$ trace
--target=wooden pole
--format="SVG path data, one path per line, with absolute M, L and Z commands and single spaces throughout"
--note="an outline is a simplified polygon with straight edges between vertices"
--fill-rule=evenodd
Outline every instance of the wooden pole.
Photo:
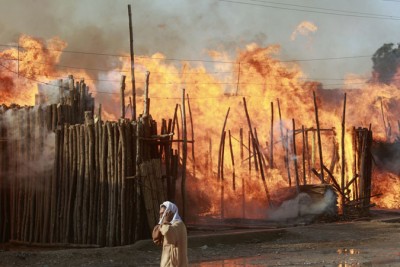
M 235 179 L 235 166 L 233 150 L 231 138 L 231 132 L 230 130 L 228 131 L 229 135 L 229 141 L 230 151 L 232 167 L 232 182 L 233 190 L 236 190 Z
M 192 154 L 192 161 L 193 173 L 193 177 L 196 178 L 196 162 L 195 157 L 194 136 L 194 126 L 193 121 L 191 108 L 190 103 L 189 94 L 187 94 L 188 109 L 189 113 L 190 120 L 191 126 L 191 140 L 193 141 L 192 144 L 192 150 L 191 148 Z
M 150 72 L 148 71 L 146 71 L 145 78 L 144 95 L 144 106 L 143 117 L 146 118 L 149 114 L 149 80 Z
M 341 196 L 341 200 L 342 212 L 344 215 L 345 209 L 345 199 L 344 195 L 345 181 L 345 125 L 346 105 L 346 100 L 347 96 L 345 92 L 344 96 L 343 109 L 342 122 L 341 127 L 342 125 L 341 140 L 341 190 L 343 194 Z
M 289 133 L 288 129 L 286 129 L 285 144 L 285 154 L 286 160 L 285 160 L 287 164 L 286 163 L 286 167 L 288 175 L 288 182 L 290 188 L 292 183 L 291 178 L 290 172 L 289 155 L 289 150 L 290 142 Z
M 121 107 L 121 118 L 125 118 L 125 81 L 126 77 L 125 75 L 121 75 L 120 91 Z
M 217 174 L 218 172 L 218 181 L 221 177 L 221 153 L 222 149 L 223 135 L 224 134 L 226 125 L 230 110 L 230 107 L 229 107 L 226 114 L 224 122 L 222 129 L 221 137 L 220 142 L 219 150 L 218 167 Z
M 248 124 L 253 143 L 255 144 L 255 148 L 256 150 L 254 154 L 257 154 L 259 162 L 262 180 L 263 181 L 264 189 L 266 193 L 267 200 L 269 205 L 271 206 L 271 204 L 269 192 L 266 182 L 264 174 L 264 170 L 262 160 L 261 158 L 262 156 L 259 150 L 259 145 L 254 136 L 251 124 L 250 118 L 248 113 L 246 101 L 245 97 L 243 97 L 243 99 L 244 107 Z
M 293 129 L 292 133 L 293 145 L 293 158 L 295 171 L 296 185 L 296 190 L 298 194 L 299 192 L 299 176 L 298 172 L 297 155 L 296 143 L 295 134 L 295 129 L 296 131 L 295 125 L 295 121 L 293 117 L 292 119 L 292 123 Z
M 280 136 L 281 140 L 282 148 L 284 152 L 287 152 L 288 148 L 287 138 L 284 137 L 283 125 L 282 120 L 280 104 L 280 102 L 279 98 L 277 99 L 278 109 L 279 120 L 280 132 Z M 287 170 L 288 180 L 289 186 L 291 186 L 291 177 L 287 153 L 285 153 L 284 159 L 284 163 Z
M 381 97 L 380 101 L 381 107 L 381 112 L 383 124 L 386 138 L 386 141 L 390 141 L 388 139 L 389 136 L 388 135 L 388 130 L 385 119 L 383 108 L 383 101 Z
M 271 169 L 274 168 L 273 148 L 274 140 L 273 134 L 274 130 L 274 111 L 273 102 L 271 102 L 271 117 L 270 134 L 270 167 Z
M 302 142 L 303 140 L 302 147 L 302 153 L 303 175 L 303 185 L 305 185 L 307 184 L 306 177 L 306 146 L 305 133 L 305 129 L 303 124 L 302 126 Z
M 324 166 L 323 162 L 322 147 L 321 136 L 320 131 L 320 127 L 318 113 L 318 109 L 317 105 L 315 92 L 313 90 L 313 94 L 314 104 L 315 114 L 317 129 L 318 145 L 319 149 L 320 167 L 320 179 L 321 181 L 325 181 L 324 178 L 324 170 L 323 166 Z
M 186 110 L 185 105 L 186 107 L 185 98 L 185 89 L 182 89 L 182 135 L 183 140 L 182 165 L 182 177 L 181 186 L 183 205 L 183 218 L 186 218 L 187 214 L 187 203 L 186 178 L 186 173 L 187 153 L 187 137 L 186 116 Z
M 221 169 L 220 186 L 220 194 L 221 212 L 221 219 L 225 218 L 224 217 L 224 154 L 226 131 L 224 131 L 222 137 L 222 145 L 220 153 L 221 153 L 220 157 L 221 161 Z
M 132 120 L 136 120 L 136 91 L 135 82 L 134 63 L 134 56 L 133 37 L 132 25 L 131 12 L 131 5 L 128 5 L 129 26 L 130 40 L 130 58 L 131 68 L 130 66 L 131 73 L 132 93 Z
M 245 181 L 243 172 L 240 172 L 242 185 L 242 217 L 244 220 L 245 216 Z M 244 156 L 243 145 L 244 147 L 243 138 L 243 128 L 240 128 L 240 158 L 241 166 L 243 163 Z M 249 159 L 250 161 L 250 158 Z

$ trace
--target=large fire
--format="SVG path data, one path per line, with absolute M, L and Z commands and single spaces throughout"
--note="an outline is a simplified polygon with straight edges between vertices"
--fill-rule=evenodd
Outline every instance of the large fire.
M 225 52 L 213 51 L 209 53 L 215 62 L 172 62 L 159 52 L 149 57 L 141 56 L 135 57 L 135 66 L 138 98 L 137 103 L 138 114 L 143 108 L 142 93 L 144 82 L 144 71 L 150 71 L 151 113 L 154 119 L 171 118 L 176 104 L 181 102 L 182 87 L 188 92 L 194 122 L 196 162 L 196 178 L 189 182 L 189 190 L 198 192 L 192 197 L 209 203 L 205 210 L 210 214 L 220 214 L 220 183 L 216 178 L 219 144 L 222 126 L 228 107 L 230 112 L 226 127 L 231 133 L 232 148 L 235 160 L 235 191 L 233 187 L 233 172 L 228 138 L 226 139 L 224 165 L 225 216 L 240 216 L 242 212 L 242 181 L 245 181 L 245 204 L 247 217 L 263 217 L 268 204 L 260 175 L 254 168 L 254 160 L 248 151 L 248 128 L 243 105 L 243 97 L 246 98 L 252 125 L 256 129 L 261 149 L 267 159 L 266 183 L 270 192 L 278 188 L 288 186 L 287 171 L 284 160 L 284 154 L 289 153 L 289 170 L 294 182 L 294 157 L 299 161 L 299 177 L 304 177 L 301 161 L 303 150 L 301 134 L 296 136 L 297 155 L 293 155 L 292 147 L 286 152 L 282 143 L 277 104 L 279 98 L 284 136 L 292 131 L 292 118 L 296 124 L 296 129 L 316 127 L 312 92 L 322 93 L 319 82 L 309 81 L 296 63 L 282 63 L 277 57 L 280 47 L 276 45 L 266 47 L 251 44 L 237 53 L 236 58 L 229 58 Z M 33 105 L 38 83 L 67 77 L 71 72 L 76 77 L 85 78 L 96 98 L 96 104 L 102 104 L 103 118 L 115 120 L 119 117 L 119 82 L 121 73 L 129 70 L 129 57 L 114 58 L 117 68 L 106 71 L 99 71 L 97 75 L 89 74 L 84 70 L 56 68 L 67 44 L 56 37 L 46 42 L 29 36 L 20 36 L 19 47 L 11 47 L 0 52 L 0 100 L 5 104 Z M 400 106 L 400 91 L 395 85 L 365 84 L 353 90 L 347 90 L 346 134 L 345 139 L 346 181 L 353 179 L 353 148 L 351 132 L 354 126 L 368 127 L 371 123 L 375 139 L 393 141 L 395 137 L 395 127 Z M 340 140 L 343 94 L 337 94 L 335 98 L 328 101 L 318 100 L 321 129 L 335 129 L 322 133 L 324 165 L 332 166 L 333 174 L 340 183 L 341 164 L 332 146 L 340 144 Z M 383 197 L 374 200 L 380 207 L 399 208 L 400 204 L 397 199 L 399 182 L 396 176 L 376 172 L 377 182 L 373 179 L 374 193 L 383 192 Z M 307 163 L 319 170 L 316 136 L 311 130 L 308 134 L 309 149 L 312 153 Z M 242 127 L 245 148 L 243 160 L 240 155 L 239 134 Z M 318 183 L 316 176 L 306 172 L 307 183 Z M 274 168 L 270 167 L 271 134 L 273 142 Z M 382 112 L 387 124 L 391 123 L 391 136 L 383 126 Z M 271 101 L 274 107 L 274 117 L 273 132 L 271 133 Z M 125 104 L 132 92 L 127 90 Z M 252 165 L 249 172 L 249 158 Z M 192 172 L 191 163 L 187 169 Z M 130 85 L 130 77 L 125 81 Z M 349 79 L 350 87 L 354 79 Z M 79 67 L 79 56 L 76 61 Z

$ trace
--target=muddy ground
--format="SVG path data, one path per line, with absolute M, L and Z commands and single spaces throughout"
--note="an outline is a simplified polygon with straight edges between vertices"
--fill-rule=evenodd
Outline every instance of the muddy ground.
M 400 266 L 400 215 L 382 213 L 366 221 L 361 221 L 326 223 L 319 223 L 303 226 L 290 227 L 282 229 L 223 231 L 223 234 L 217 232 L 205 236 L 192 233 L 189 242 L 189 260 L 192 266 L 326 266 Z M 160 249 L 152 245 L 150 241 L 143 241 L 133 245 L 114 248 L 79 249 L 50 250 L 25 247 L 12 248 L 8 251 L 4 246 L 0 253 L 0 266 L 147 266 L 158 266 L 160 258 Z

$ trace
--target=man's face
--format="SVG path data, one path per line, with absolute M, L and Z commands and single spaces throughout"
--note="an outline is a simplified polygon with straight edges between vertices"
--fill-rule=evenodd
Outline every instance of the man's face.
M 162 216 L 163 215 L 166 208 L 165 208 L 163 205 L 160 209 L 159 214 L 161 220 Z

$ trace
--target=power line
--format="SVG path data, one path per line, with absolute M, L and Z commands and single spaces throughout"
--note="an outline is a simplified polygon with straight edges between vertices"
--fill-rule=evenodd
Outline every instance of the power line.
M 208 63 L 214 63 L 237 64 L 250 64 L 252 63 L 245 62 L 222 60 L 213 60 L 197 59 L 175 58 L 154 57 L 146 56 L 138 56 L 134 58 L 139 58 L 153 60 L 177 61 L 199 62 Z M 281 62 L 291 62 L 312 61 L 335 60 L 345 59 L 366 58 L 370 58 L 372 55 L 361 55 L 357 56 L 343 56 L 337 57 L 317 58 L 313 58 L 309 59 L 305 58 L 294 59 L 284 60 L 278 60 Z M 115 56 L 122 56 L 120 55 L 102 53 L 86 52 L 78 51 L 60 50 L 56 50 L 45 48 L 43 50 L 56 51 L 71 53 L 77 53 L 95 55 L 99 55 L 104 56 L 102 55 Z M 0 44 L 0 46 L 19 48 L 15 45 Z M 39 48 L 35 48 L 29 47 L 29 49 L 41 49 Z M 232 2 L 227 0 L 218 0 L 221 1 L 225 1 Z M 126 55 L 122 57 L 127 57 Z M 16 58 L 12 60 L 17 60 Z M 19 46 L 22 48 L 24 47 Z
M 371 13 L 359 12 L 355 11 L 351 11 L 334 9 L 317 7 L 300 5 L 295 4 L 281 3 L 274 2 L 262 0 L 249 0 L 255 2 L 272 4 L 279 5 L 287 6 L 291 6 L 303 8 L 307 8 L 319 10 L 330 11 L 345 13 L 353 14 L 357 14 L 370 16 L 388 18 L 393 18 L 400 19 L 400 17 L 393 16 L 381 14 Z M 385 0 L 388 1 L 394 1 L 392 0 Z M 400 1 L 395 1 L 398 2 Z
M 396 17 L 388 16 L 384 17 L 378 16 L 374 16 L 360 15 L 352 14 L 338 13 L 322 11 L 312 10 L 294 8 L 286 7 L 281 7 L 270 5 L 262 4 L 258 4 L 254 3 L 237 1 L 227 0 L 218 0 L 221 2 L 226 2 L 230 3 L 246 5 L 262 7 L 272 8 L 276 9 L 287 10 L 303 12 L 314 13 L 330 15 L 343 16 L 349 17 L 368 18 L 377 19 L 392 20 L 396 20 L 396 21 L 400 20 L 400 18 Z

